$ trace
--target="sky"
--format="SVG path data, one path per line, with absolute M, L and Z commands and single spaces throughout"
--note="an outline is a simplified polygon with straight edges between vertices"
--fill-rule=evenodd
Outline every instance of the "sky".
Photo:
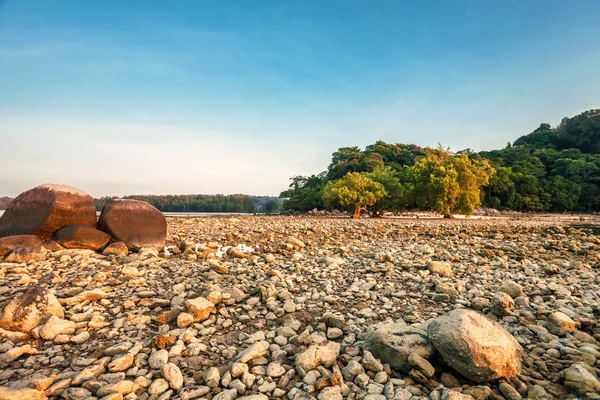
M 563 118 L 600 106 L 600 1 L 508 0 L 411 1 L 407 0 L 188 0 L 162 1 L 0 0 L 0 195 L 12 196 L 43 183 L 63 183 L 85 190 L 94 196 L 137 194 L 235 193 L 278 195 L 295 175 L 308 175 L 325 170 L 335 149 L 346 146 L 364 147 L 378 140 L 435 147 L 439 142 L 456 150 L 501 148 L 545 122 L 555 125 Z

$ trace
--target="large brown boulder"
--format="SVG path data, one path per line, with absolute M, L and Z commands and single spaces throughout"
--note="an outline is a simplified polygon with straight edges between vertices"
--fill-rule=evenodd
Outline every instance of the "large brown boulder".
M 55 231 L 65 226 L 75 224 L 82 224 L 96 227 L 96 213 L 92 197 L 83 191 L 66 185 L 44 184 L 22 193 L 10 203 L 7 209 L 0 218 L 0 237 L 19 235 L 35 235 L 44 240 L 49 239 Z
M 24 294 L 13 299 L 4 309 L 0 319 L 0 328 L 28 333 L 45 319 L 54 315 L 64 319 L 64 312 L 63 308 L 55 296 L 41 286 L 35 285 Z
M 472 310 L 456 309 L 433 320 L 429 325 L 427 331 L 430 340 L 446 362 L 463 376 L 476 382 L 485 382 L 501 378 L 511 378 L 516 376 L 520 373 L 521 365 L 522 348 L 515 338 L 500 325 L 488 319 L 484 315 Z
M 158 250 L 163 248 L 166 244 L 167 224 L 164 215 L 157 209 L 147 202 L 125 199 L 109 201 L 104 207 L 99 218 L 98 225 L 99 229 L 111 235 L 114 239 L 125 243 L 130 250 L 136 251 L 143 247 L 150 247 Z
M 110 235 L 104 232 L 87 225 L 69 225 L 58 230 L 54 235 L 55 240 L 61 245 L 68 249 L 88 249 L 96 251 L 104 249 L 110 240 Z
M 41 239 L 34 235 L 19 235 L 15 236 L 12 236 L 0 238 L 0 258 L 8 254 L 14 250 L 18 248 L 37 248 L 41 247 L 42 243 Z

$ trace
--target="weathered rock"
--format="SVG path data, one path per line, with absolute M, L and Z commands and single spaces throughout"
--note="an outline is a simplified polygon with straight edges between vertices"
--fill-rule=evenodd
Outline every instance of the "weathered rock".
M 45 319 L 53 316 L 64 317 L 64 309 L 54 295 L 41 286 L 35 285 L 22 295 L 12 300 L 4 309 L 0 321 L 0 327 L 9 330 L 13 330 L 28 333 Z
M 509 378 L 517 376 L 520 372 L 522 349 L 516 339 L 501 326 L 489 320 L 484 316 L 472 310 L 457 309 L 435 319 L 429 324 L 427 332 L 432 343 L 448 364 L 465 377 L 476 382 L 483 382 L 504 377 Z
M 595 373 L 591 370 L 589 366 L 583 363 L 577 363 L 572 365 L 568 368 L 562 371 L 561 375 L 562 375 L 566 387 L 581 396 L 587 396 L 593 393 L 595 398 L 600 392 L 600 382 Z
M 149 203 L 141 201 L 124 199 L 109 201 L 104 207 L 99 218 L 98 224 L 98 228 L 112 236 L 113 238 L 126 244 L 129 249 L 134 250 L 138 250 L 144 247 L 149 247 L 158 250 L 163 248 L 166 243 L 167 224 L 164 215 Z
M 13 200 L 0 218 L 0 237 L 19 235 L 35 235 L 44 240 L 49 239 L 54 232 L 67 225 L 82 224 L 94 227 L 96 223 L 96 213 L 92 196 L 78 189 L 64 185 L 44 184 L 22 193 Z
M 327 342 L 329 343 L 318 345 L 316 344 L 312 345 L 302 353 L 298 354 L 296 358 L 296 365 L 300 370 L 301 373 L 305 373 L 321 365 L 328 367 L 334 364 L 339 354 L 341 347 L 339 343 L 333 342 Z
M 72 333 L 75 323 L 71 321 L 65 320 L 54 315 L 49 318 L 49 319 L 40 331 L 40 338 L 47 340 L 53 340 L 60 334 L 64 332 Z
M 31 354 L 33 355 L 38 354 L 38 350 L 27 344 L 23 346 L 13 348 L 1 354 L 0 355 L 0 368 L 3 368 L 9 365 L 14 361 L 23 355 L 27 355 Z
M 122 242 L 116 242 L 110 244 L 103 250 L 102 254 L 105 255 L 127 255 L 129 251 L 129 250 L 126 244 Z
M 34 235 L 17 235 L 15 236 L 11 236 L 0 238 L 0 257 L 3 257 L 18 248 L 39 248 L 42 244 L 42 240 L 38 237 Z
M 511 280 L 509 280 L 502 283 L 498 290 L 499 292 L 503 292 L 507 294 L 512 298 L 514 299 L 523 295 L 523 290 L 521 285 Z
M 426 359 L 430 359 L 435 352 L 434 347 L 424 331 L 396 323 L 384 323 L 370 327 L 367 332 L 363 348 L 369 351 L 377 358 L 384 363 L 388 363 L 392 368 L 398 371 L 408 373 L 412 367 L 408 360 L 409 354 L 414 353 Z
M 47 400 L 47 396 L 41 391 L 34 389 L 25 389 L 27 388 L 20 389 L 16 389 L 5 387 L 0 387 L 0 400 Z
M 88 249 L 96 251 L 102 250 L 108 243 L 110 239 L 110 235 L 102 231 L 96 229 L 88 225 L 69 225 L 58 230 L 54 235 L 55 240 L 64 247 L 70 249 Z
M 17 248 L 10 253 L 6 256 L 5 261 L 11 263 L 26 263 L 30 261 L 44 261 L 46 258 L 46 253 L 44 249 L 40 248 Z
M 166 363 L 162 368 L 162 374 L 165 379 L 169 384 L 172 389 L 177 390 L 181 389 L 184 381 L 183 376 L 179 368 L 175 364 L 171 363 Z
M 184 305 L 188 308 L 188 313 L 193 316 L 193 317 L 196 322 L 205 320 L 209 316 L 215 305 L 213 303 L 202 297 L 198 297 L 198 298 L 187 300 Z
M 496 292 L 492 299 L 491 308 L 493 313 L 498 316 L 506 316 L 511 314 L 514 309 L 515 304 L 512 298 L 507 293 L 503 292 Z
M 558 311 L 551 314 L 548 318 L 547 323 L 547 327 L 550 332 L 561 337 L 567 333 L 571 333 L 577 330 L 576 323 L 570 317 L 563 313 Z
M 438 261 L 430 261 L 427 266 L 429 270 L 432 274 L 436 274 L 440 276 L 447 277 L 452 275 L 453 273 L 451 266 L 447 263 Z

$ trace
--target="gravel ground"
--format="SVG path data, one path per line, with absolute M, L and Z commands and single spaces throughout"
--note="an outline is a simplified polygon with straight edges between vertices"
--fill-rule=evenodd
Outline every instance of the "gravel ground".
M 600 392 L 598 304 L 599 300 L 600 241 L 593 225 L 571 226 L 561 221 L 336 219 L 280 217 L 242 217 L 238 218 L 168 218 L 169 244 L 165 253 L 148 249 L 115 257 L 84 250 L 62 250 L 47 254 L 45 261 L 31 261 L 26 264 L 0 263 L 0 308 L 27 291 L 35 283 L 48 290 L 61 302 L 65 317 L 52 317 L 46 324 L 34 329 L 31 336 L 0 330 L 0 399 L 53 398 L 78 399 L 287 399 L 495 399 L 592 397 Z M 364 345 L 375 328 L 393 323 L 426 333 L 432 320 L 456 309 L 479 311 L 510 334 L 523 348 L 519 375 L 477 381 L 467 378 L 442 350 L 426 357 L 412 356 L 404 373 Z M 484 349 L 485 357 L 494 357 L 503 351 Z M 474 364 L 478 355 L 468 354 Z

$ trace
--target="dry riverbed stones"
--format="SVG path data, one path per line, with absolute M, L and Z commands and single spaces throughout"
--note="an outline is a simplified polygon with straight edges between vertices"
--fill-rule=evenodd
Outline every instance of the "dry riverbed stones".
M 593 230 L 554 222 L 493 220 L 453 221 L 359 220 L 268 217 L 244 218 L 169 219 L 166 252 L 149 245 L 131 253 L 124 242 L 111 242 L 100 252 L 88 249 L 64 249 L 57 239 L 51 250 L 43 244 L 43 259 L 16 263 L 0 262 L 0 399 L 208 399 L 212 400 L 317 399 L 432 399 L 567 399 L 599 397 L 598 362 L 600 358 L 598 317 L 600 242 Z

